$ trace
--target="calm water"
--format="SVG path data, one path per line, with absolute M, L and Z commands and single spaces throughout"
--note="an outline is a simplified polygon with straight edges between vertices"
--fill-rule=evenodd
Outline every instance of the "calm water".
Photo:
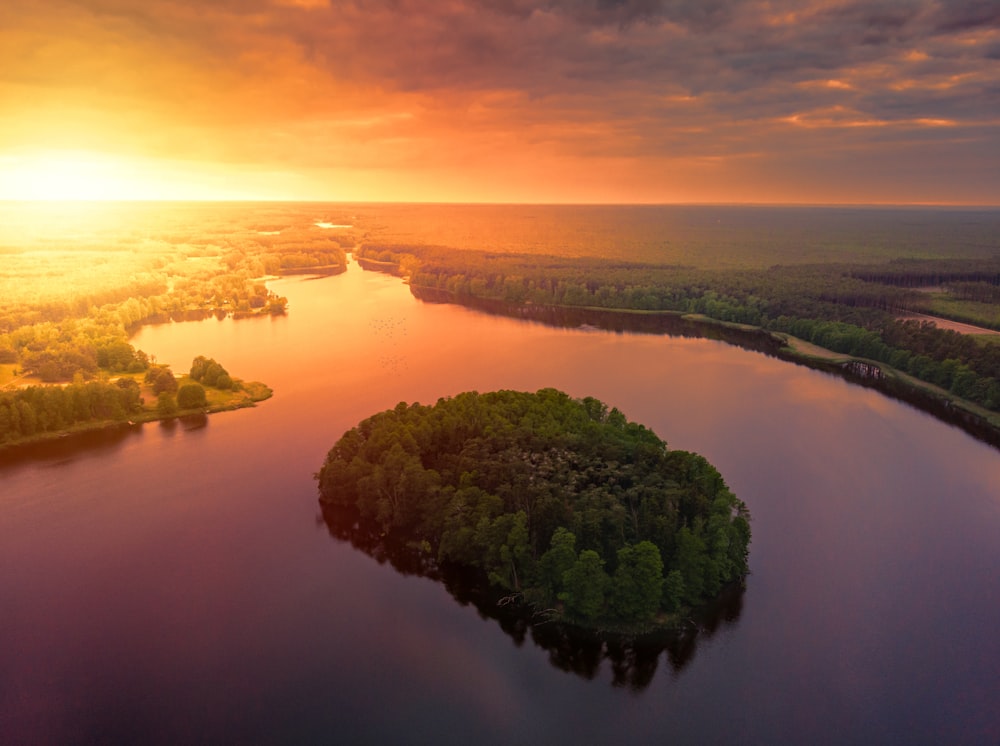
M 351 267 L 344 276 L 276 283 L 292 304 L 287 318 L 174 324 L 144 328 L 134 342 L 181 369 L 197 354 L 211 354 L 240 376 L 269 382 L 277 394 L 258 408 L 96 439 L 86 448 L 58 444 L 0 466 L 0 740 L 9 743 L 652 743 L 996 743 L 1000 737 L 1000 595 L 1000 452 L 899 403 L 832 377 L 716 342 L 552 328 L 414 300 L 399 280 Z M 361 418 L 403 400 L 429 403 L 459 391 L 547 387 L 602 398 L 677 446 L 708 456 L 754 513 L 751 576 L 728 619 L 654 658 L 634 650 L 635 671 L 620 674 L 600 650 L 549 652 L 527 636 L 519 642 L 430 579 L 403 575 L 330 535 L 319 514 L 313 474 L 336 439 Z

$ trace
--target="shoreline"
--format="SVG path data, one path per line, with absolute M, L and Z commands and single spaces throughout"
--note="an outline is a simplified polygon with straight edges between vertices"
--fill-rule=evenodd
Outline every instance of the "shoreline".
M 782 333 L 770 331 L 758 326 L 722 321 L 699 314 L 689 314 L 678 311 L 655 311 L 636 309 L 612 309 L 589 306 L 514 304 L 499 300 L 459 295 L 450 291 L 408 283 L 412 294 L 420 301 L 432 303 L 450 303 L 497 315 L 501 315 L 563 328 L 596 328 L 608 331 L 659 334 L 710 339 L 721 341 L 840 377 L 851 383 L 874 389 L 887 396 L 904 402 L 948 424 L 958 427 L 982 442 L 1000 449 L 1000 413 L 992 412 L 881 362 L 835 352 Z M 378 267 L 372 267 L 372 271 L 383 271 Z
M 154 410 L 146 410 L 134 414 L 130 420 L 96 420 L 84 423 L 79 423 L 68 428 L 40 433 L 6 443 L 0 444 L 0 455 L 10 455 L 20 449 L 47 443 L 70 441 L 104 431 L 126 430 L 154 422 L 164 422 L 225 412 L 256 407 L 259 402 L 265 401 L 273 396 L 273 390 L 265 384 L 256 381 L 243 383 L 245 396 L 205 407 L 182 410 L 173 415 L 166 417 L 161 416 Z

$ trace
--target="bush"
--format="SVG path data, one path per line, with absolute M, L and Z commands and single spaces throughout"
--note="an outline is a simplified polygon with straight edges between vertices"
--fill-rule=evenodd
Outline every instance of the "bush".
M 186 383 L 179 388 L 177 395 L 177 404 L 182 409 L 188 409 L 205 407 L 207 404 L 205 389 L 197 383 Z
M 170 417 L 176 415 L 178 410 L 178 406 L 175 397 L 170 393 L 165 391 L 158 394 L 157 405 L 157 411 L 160 417 Z

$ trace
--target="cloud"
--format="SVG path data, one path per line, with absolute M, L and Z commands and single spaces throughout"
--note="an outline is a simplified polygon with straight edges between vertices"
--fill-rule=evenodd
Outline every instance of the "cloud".
M 68 117 L 86 123 L 91 142 L 116 141 L 137 151 L 209 160 L 376 169 L 441 170 L 441 162 L 472 169 L 528 157 L 554 163 L 632 161 L 641 177 L 651 179 L 649 163 L 713 163 L 713 173 L 726 170 L 719 157 L 763 164 L 785 162 L 780 150 L 793 144 L 801 158 L 836 147 L 843 158 L 860 158 L 867 148 L 885 148 L 890 131 L 892 148 L 919 159 L 930 141 L 949 153 L 1000 152 L 1000 10 L 995 2 L 927 0 L 544 0 L 336 0 L 53 0 L 44 11 L 28 0 L 7 0 L 0 16 L 0 107 L 18 114 L 0 126 L 0 138 L 30 146 L 32 129 L 72 141 Z M 1000 202 L 1000 179 L 958 158 L 964 170 L 951 180 L 971 179 Z
M 936 4 L 933 15 L 935 32 L 942 33 L 992 27 L 1000 27 L 1000 6 L 992 0 L 950 0 Z

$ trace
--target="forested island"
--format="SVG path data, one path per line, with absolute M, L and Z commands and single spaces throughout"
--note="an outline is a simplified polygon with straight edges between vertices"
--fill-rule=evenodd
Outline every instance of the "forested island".
M 363 266 L 405 276 L 417 298 L 454 302 L 532 318 L 546 319 L 546 309 L 594 309 L 613 314 L 677 316 L 708 329 L 721 326 L 768 336 L 782 356 L 823 370 L 834 370 L 905 399 L 1000 446 L 1000 336 L 988 332 L 1000 329 L 1000 258 L 926 259 L 895 259 L 879 264 L 824 264 L 718 269 L 597 259 L 496 253 L 436 246 L 365 243 L 353 252 Z M 981 327 L 982 334 L 964 334 L 939 326 L 943 318 Z
M 430 406 L 403 403 L 366 419 L 339 438 L 316 475 L 323 507 L 351 511 L 358 522 L 422 553 L 429 562 L 474 568 L 488 584 L 532 611 L 538 621 L 560 620 L 592 629 L 647 630 L 684 607 L 700 605 L 746 575 L 750 529 L 748 508 L 729 491 L 719 472 L 700 455 L 668 448 L 653 432 L 593 397 L 576 400 L 553 388 L 532 393 L 509 391 L 463 393 Z

